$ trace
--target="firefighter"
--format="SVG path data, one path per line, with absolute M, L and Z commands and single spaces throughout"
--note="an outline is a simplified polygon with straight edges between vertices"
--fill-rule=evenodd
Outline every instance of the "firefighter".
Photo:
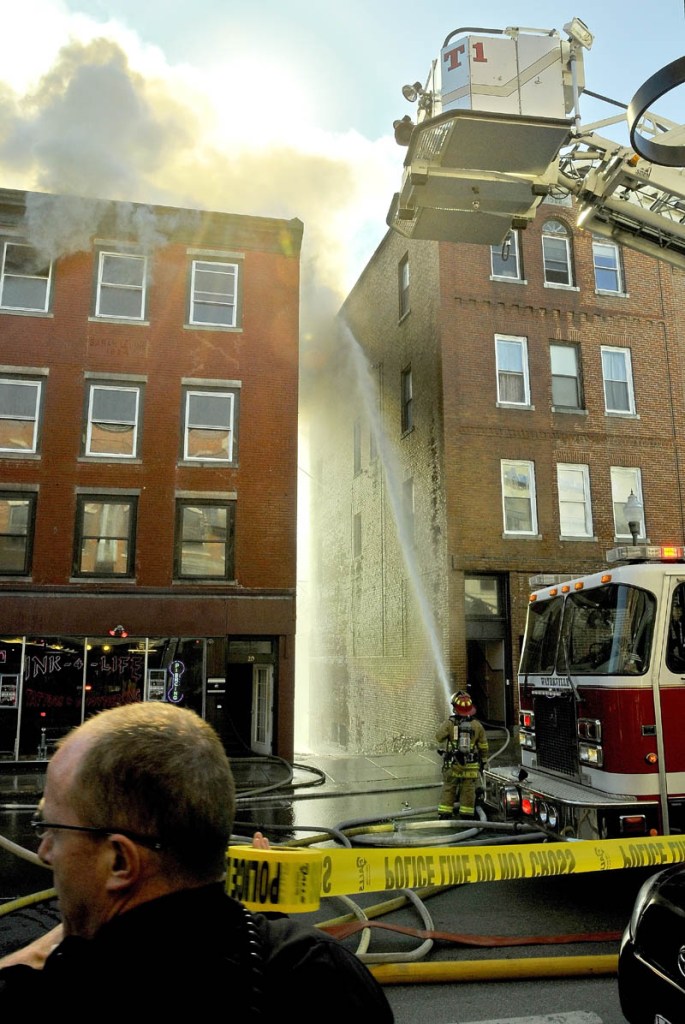
M 467 820 L 475 818 L 476 788 L 480 770 L 488 755 L 488 742 L 484 727 L 480 721 L 475 718 L 476 708 L 469 694 L 460 690 L 450 696 L 453 714 L 441 724 L 436 733 L 436 740 L 445 746 L 439 751 L 444 756 L 442 769 L 443 787 L 438 808 L 438 818 L 449 819 L 453 817 L 456 795 L 458 789 L 460 802 L 458 818 Z

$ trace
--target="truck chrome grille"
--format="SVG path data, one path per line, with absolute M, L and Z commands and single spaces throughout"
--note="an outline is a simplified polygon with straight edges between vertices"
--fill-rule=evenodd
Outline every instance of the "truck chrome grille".
M 557 771 L 573 777 L 578 776 L 578 769 L 575 709 L 573 700 L 565 696 L 548 698 L 543 696 L 536 696 L 534 702 L 537 761 L 539 767 Z

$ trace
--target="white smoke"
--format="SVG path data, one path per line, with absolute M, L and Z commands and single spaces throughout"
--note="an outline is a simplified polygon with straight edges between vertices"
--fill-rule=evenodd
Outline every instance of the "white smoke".
M 29 212 L 37 246 L 50 256 L 88 245 L 89 217 L 102 215 L 102 199 L 302 220 L 305 226 L 302 260 L 304 291 L 308 302 L 315 301 L 319 292 L 342 299 L 354 281 L 363 251 L 369 256 L 384 234 L 383 219 L 399 177 L 403 154 L 391 138 L 372 142 L 351 131 L 342 136 L 302 129 L 295 120 L 290 131 L 280 108 L 252 111 L 249 138 L 232 132 L 230 116 L 218 121 L 216 106 L 202 89 L 197 71 L 167 66 L 158 51 L 143 57 L 133 38 L 114 29 L 81 22 L 81 38 L 71 38 L 54 53 L 45 55 L 52 62 L 32 79 L 25 78 L 20 88 L 0 80 L 0 185 L 67 197 L 49 210 L 36 201 Z M 223 101 L 237 109 L 250 101 L 248 96 L 225 96 Z M 91 203 L 72 202 L 69 197 L 90 199 Z

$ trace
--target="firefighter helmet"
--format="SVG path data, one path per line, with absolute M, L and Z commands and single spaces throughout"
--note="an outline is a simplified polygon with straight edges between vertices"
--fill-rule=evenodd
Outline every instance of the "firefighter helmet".
M 470 717 L 476 714 L 476 708 L 469 694 L 462 691 L 452 693 L 451 702 L 454 712 L 459 715 L 465 717 Z

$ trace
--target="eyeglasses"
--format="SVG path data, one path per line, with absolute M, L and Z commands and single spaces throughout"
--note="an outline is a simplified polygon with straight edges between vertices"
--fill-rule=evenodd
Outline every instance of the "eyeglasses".
M 162 843 L 153 837 L 144 836 L 126 829 L 62 824 L 44 821 L 41 817 L 36 816 L 30 821 L 30 826 L 39 840 L 44 839 L 49 830 L 61 830 L 83 832 L 104 836 L 118 834 L 123 835 L 139 845 L 158 851 L 163 849 Z

